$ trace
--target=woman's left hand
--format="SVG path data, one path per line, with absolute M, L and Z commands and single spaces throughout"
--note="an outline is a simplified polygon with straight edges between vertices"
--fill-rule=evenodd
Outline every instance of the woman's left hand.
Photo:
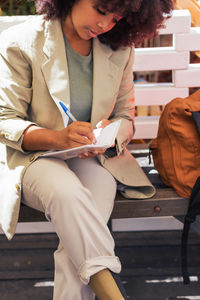
M 98 155 L 103 154 L 106 150 L 106 148 L 101 148 L 103 149 L 97 149 L 90 152 L 89 151 L 81 154 L 80 153 L 79 158 L 83 158 L 84 159 L 90 157 L 94 157 Z M 97 123 L 96 128 L 103 128 L 110 124 L 112 122 L 106 119 L 104 119 L 102 120 L 101 121 Z
M 110 120 L 104 119 L 100 121 L 96 124 L 96 128 L 103 128 L 110 124 L 112 122 Z
M 98 149 L 91 151 L 86 152 L 78 155 L 78 157 L 83 159 L 91 157 L 94 157 L 98 155 L 103 154 L 106 150 L 106 148 L 101 148 L 103 149 Z

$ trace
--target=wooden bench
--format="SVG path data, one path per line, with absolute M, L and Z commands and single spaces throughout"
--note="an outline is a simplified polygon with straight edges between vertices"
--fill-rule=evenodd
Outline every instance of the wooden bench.
M 160 30 L 159 37 L 166 35 L 171 36 L 171 44 L 164 47 L 148 48 L 137 48 L 133 68 L 136 78 L 138 73 L 150 72 L 167 71 L 172 73 L 172 82 L 156 83 L 135 83 L 135 93 L 136 105 L 138 109 L 142 107 L 147 109 L 144 116 L 136 116 L 135 120 L 136 128 L 136 133 L 134 139 L 146 139 L 150 140 L 156 136 L 158 126 L 159 116 L 148 116 L 148 106 L 163 106 L 175 97 L 186 97 L 189 93 L 189 88 L 200 86 L 200 64 L 190 64 L 190 52 L 200 50 L 200 27 L 191 27 L 191 16 L 188 10 L 174 10 L 171 18 L 166 23 L 166 27 Z M 180 216 L 185 215 L 188 205 L 188 200 L 180 197 L 176 193 L 173 189 L 165 187 L 159 187 L 154 198 L 143 200 L 126 199 L 117 193 L 113 212 L 111 218 L 127 218 L 150 217 L 173 216 Z M 22 204 L 19 222 L 32 222 L 45 220 L 44 214 L 23 205 Z M 24 16 L 14 16 L 12 17 L 0 17 L 0 32 L 10 26 L 23 22 L 28 17 Z M 134 148 L 139 145 L 130 144 L 130 149 Z
M 188 199 L 180 198 L 173 189 L 169 188 L 164 188 L 166 189 L 160 188 L 162 189 L 157 189 L 156 195 L 150 199 L 142 200 L 126 199 L 118 193 L 115 200 L 115 204 L 111 218 L 115 219 L 128 218 L 155 217 L 168 216 L 182 216 L 186 213 L 188 205 Z M 45 217 L 44 214 L 34 209 L 28 207 L 22 204 L 19 221 L 24 222 L 45 221 Z

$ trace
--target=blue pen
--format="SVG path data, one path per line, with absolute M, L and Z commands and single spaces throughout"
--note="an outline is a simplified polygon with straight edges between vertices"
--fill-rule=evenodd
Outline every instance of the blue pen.
M 76 119 L 66 106 L 64 105 L 65 104 L 60 101 L 59 103 L 61 106 L 63 110 L 69 118 L 73 121 L 78 121 Z

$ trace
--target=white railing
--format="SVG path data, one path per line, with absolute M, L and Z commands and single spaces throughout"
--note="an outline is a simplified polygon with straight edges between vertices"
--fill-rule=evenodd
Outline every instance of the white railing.
M 200 27 L 191 27 L 191 16 L 189 10 L 174 10 L 171 18 L 166 21 L 165 28 L 161 29 L 159 33 L 160 35 L 173 34 L 173 45 L 169 47 L 141 48 L 137 48 L 135 51 L 135 61 L 133 67 L 133 72 L 155 71 L 172 70 L 172 83 L 157 83 L 135 84 L 135 90 L 136 106 L 145 106 L 164 105 L 174 98 L 177 97 L 184 97 L 188 96 L 190 87 L 200 87 L 200 64 L 190 64 L 190 51 L 200 51 Z M 136 128 L 136 133 L 134 138 L 137 139 L 145 138 L 150 139 L 156 136 L 157 132 L 159 116 L 139 116 L 135 118 Z M 0 32 L 8 27 L 23 22 L 28 16 L 13 16 L 11 17 L 0 17 Z
M 200 63 L 196 64 L 190 64 L 190 51 L 200 51 L 200 27 L 191 27 L 191 16 L 189 10 L 174 10 L 171 18 L 166 21 L 165 26 L 159 33 L 160 35 L 167 34 L 173 34 L 173 45 L 169 47 L 143 48 L 136 49 L 135 62 L 133 68 L 133 72 L 150 71 L 155 71 L 172 70 L 172 83 L 135 84 L 135 88 L 136 106 L 159 105 L 164 105 L 174 98 L 177 97 L 185 97 L 189 95 L 189 87 L 200 87 Z M 150 139 L 156 137 L 158 125 L 159 116 L 146 116 L 142 117 L 138 116 L 135 121 L 136 125 L 136 133 L 134 138 L 137 139 L 145 138 Z

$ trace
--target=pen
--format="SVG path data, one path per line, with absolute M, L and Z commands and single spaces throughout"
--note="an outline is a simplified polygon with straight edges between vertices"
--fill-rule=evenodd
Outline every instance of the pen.
M 65 105 L 63 102 L 59 101 L 59 103 L 61 106 L 63 110 L 72 121 L 77 121 L 75 117 L 73 115 Z M 95 136 L 92 142 L 93 143 L 97 142 L 96 141 L 96 139 Z
M 77 121 L 75 117 L 73 115 L 65 105 L 64 103 L 60 101 L 59 103 L 61 106 L 63 110 L 72 121 Z

